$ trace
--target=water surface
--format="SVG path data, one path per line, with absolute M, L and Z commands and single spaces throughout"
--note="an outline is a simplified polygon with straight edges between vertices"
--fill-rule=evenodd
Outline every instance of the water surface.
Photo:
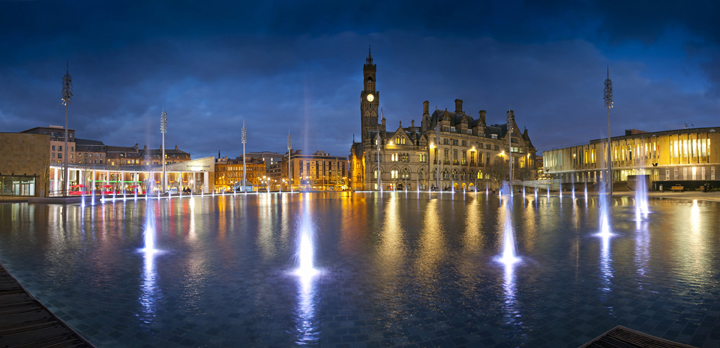
M 471 346 L 576 347 L 618 325 L 703 348 L 720 346 L 720 206 L 716 203 L 650 199 L 650 219 L 636 222 L 633 198 L 616 198 L 611 214 L 612 238 L 597 238 L 599 217 L 596 200 L 516 196 L 509 202 L 493 195 L 405 193 L 365 194 L 271 194 L 118 202 L 92 206 L 29 205 L 25 204 L 0 205 L 0 261 L 34 296 L 91 342 L 101 347 L 154 346 L 348 346 L 367 347 L 411 344 L 440 347 Z M 316 276 L 302 277 L 295 274 L 298 235 L 308 228 L 314 233 Z M 512 219 L 521 261 L 508 268 L 498 262 L 507 204 L 513 204 Z M 145 253 L 143 233 L 154 218 L 156 253 Z

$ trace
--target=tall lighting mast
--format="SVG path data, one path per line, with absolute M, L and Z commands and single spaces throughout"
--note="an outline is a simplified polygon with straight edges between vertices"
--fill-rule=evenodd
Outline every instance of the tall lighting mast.
M 69 73 L 69 62 L 67 62 L 67 66 L 66 73 L 63 78 L 63 87 L 62 92 L 63 96 L 61 100 L 66 110 L 65 120 L 64 143 L 64 178 L 62 190 L 64 196 L 67 196 L 67 192 L 69 184 L 68 154 L 68 135 L 69 131 L 68 126 L 68 107 L 71 102 L 71 99 L 73 95 L 72 88 L 72 79 Z
M 167 114 L 164 110 L 164 103 L 163 108 L 161 115 L 161 126 L 160 128 L 162 136 L 162 167 L 163 172 L 162 173 L 162 192 L 167 192 L 167 187 L 166 177 L 167 175 L 166 170 L 165 147 L 165 135 L 167 131 Z
M 242 134 L 243 154 L 243 191 L 246 195 L 247 194 L 246 187 L 247 189 L 246 182 L 246 174 L 245 147 L 247 139 L 247 133 L 245 125 L 245 123 L 243 120 L 243 125 L 241 133 Z
M 607 177 L 608 189 L 609 197 L 612 197 L 613 191 L 612 164 L 612 158 L 610 124 L 610 110 L 613 106 L 613 101 L 612 82 L 609 77 L 609 66 L 607 69 L 607 78 L 604 83 L 605 86 L 604 91 L 604 104 L 607 110 L 608 132 L 608 141 L 607 145 L 608 149 L 607 155 L 608 163 Z

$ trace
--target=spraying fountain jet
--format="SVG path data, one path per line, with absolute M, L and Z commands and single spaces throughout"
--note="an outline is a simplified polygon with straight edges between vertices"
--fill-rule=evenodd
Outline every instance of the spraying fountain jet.
M 310 279 L 319 272 L 314 267 L 314 244 L 313 246 L 314 233 L 311 219 L 309 194 L 305 193 L 305 200 L 302 215 L 298 241 L 297 260 L 298 267 L 294 273 L 303 279 Z
M 600 219 L 599 223 L 600 231 L 596 235 L 604 239 L 607 239 L 613 235 L 610 230 L 610 219 L 609 212 L 610 208 L 609 203 L 609 198 L 606 193 L 605 184 L 603 184 L 600 189 L 599 196 L 599 206 Z
M 635 200 L 636 221 L 641 221 L 642 219 L 646 219 L 649 213 L 648 201 L 647 188 L 646 180 L 644 175 L 636 175 Z
M 502 251 L 497 260 L 507 266 L 514 264 L 520 260 L 517 255 L 514 232 L 512 224 L 512 200 L 505 200 L 505 221 L 503 233 Z M 505 182 L 500 192 L 510 196 L 511 188 Z

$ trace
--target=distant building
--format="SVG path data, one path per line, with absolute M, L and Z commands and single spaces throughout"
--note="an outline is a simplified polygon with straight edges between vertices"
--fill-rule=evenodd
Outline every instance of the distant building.
M 233 192 L 234 188 L 242 186 L 243 176 L 243 161 L 241 156 L 239 159 L 229 159 L 227 156 L 222 158 L 218 158 L 215 163 L 215 182 L 214 187 L 217 192 Z M 266 167 L 264 161 L 260 158 L 246 157 L 245 170 L 245 178 L 247 186 L 260 187 L 265 187 L 264 184 L 267 179 Z
M 332 156 L 322 151 L 318 151 L 311 155 L 304 155 L 301 150 L 292 151 L 290 160 L 291 164 L 293 190 L 342 190 L 348 187 L 348 164 L 347 157 L 336 156 Z M 284 165 L 286 173 L 287 173 L 287 164 Z M 285 179 L 289 176 L 284 175 Z
M 269 170 L 270 166 L 276 163 L 280 163 L 286 155 L 278 153 L 267 151 L 257 152 L 246 153 L 245 156 L 249 158 L 258 158 L 263 160 L 266 166 L 266 170 Z M 238 156 L 238 158 L 242 158 L 242 156 Z
M 636 130 L 627 130 L 623 136 L 616 136 L 611 139 L 613 182 L 626 183 L 630 175 L 648 175 L 652 183 L 649 187 L 658 189 L 661 184 L 667 190 L 671 185 L 679 184 L 688 189 L 698 188 L 705 183 L 710 183 L 715 187 L 720 187 L 720 179 L 716 174 L 720 164 L 720 127 L 671 130 L 656 132 L 647 132 Z M 588 144 L 550 150 L 543 152 L 545 173 L 562 184 L 588 182 L 593 183 L 601 181 L 607 170 L 607 139 L 591 140 Z
M 102 141 L 93 140 L 85 139 L 76 139 L 76 146 L 77 164 L 91 164 L 95 165 L 99 164 L 101 165 L 105 163 L 106 159 L 106 147 Z

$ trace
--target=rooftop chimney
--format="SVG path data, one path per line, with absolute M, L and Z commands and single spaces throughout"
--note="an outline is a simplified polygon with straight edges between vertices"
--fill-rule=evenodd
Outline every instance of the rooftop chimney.
M 459 114 L 461 114 L 463 113 L 462 106 L 463 101 L 459 99 L 456 99 L 455 102 L 455 112 Z
M 479 122 L 480 126 L 485 127 L 486 127 L 486 111 L 484 110 L 480 110 L 479 113 Z
M 429 101 L 424 101 L 423 104 L 423 115 L 429 115 Z

